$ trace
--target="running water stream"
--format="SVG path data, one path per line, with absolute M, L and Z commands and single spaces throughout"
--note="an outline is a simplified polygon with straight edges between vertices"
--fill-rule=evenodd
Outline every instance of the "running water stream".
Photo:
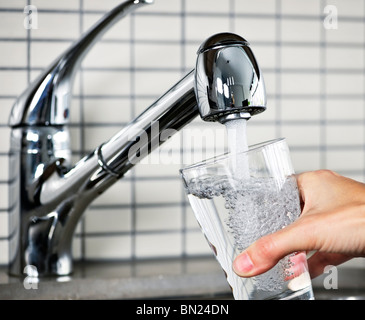
M 249 165 L 247 156 L 244 152 L 248 151 L 247 132 L 247 119 L 237 119 L 235 120 L 228 121 L 225 123 L 227 134 L 228 146 L 230 154 L 232 155 L 231 160 L 232 172 L 236 173 L 238 178 L 243 179 L 249 178 Z

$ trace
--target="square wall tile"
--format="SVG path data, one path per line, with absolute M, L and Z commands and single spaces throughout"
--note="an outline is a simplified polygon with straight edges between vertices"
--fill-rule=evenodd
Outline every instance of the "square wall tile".
M 0 7 L 3 8 L 22 8 L 27 5 L 27 1 L 25 0 L 3 0 L 1 3 Z
M 299 150 L 295 148 L 291 148 L 291 145 L 289 145 L 290 153 L 290 155 L 295 172 L 298 173 L 323 169 L 321 166 L 321 155 L 319 149 L 317 150 Z
M 321 28 L 323 28 L 322 22 L 320 19 L 316 20 L 311 20 L 313 19 L 308 20 L 292 18 L 285 18 L 280 21 L 281 26 L 280 31 L 281 29 L 281 40 L 285 42 L 315 43 L 319 43 L 321 39 Z
M 187 0 L 185 1 L 186 11 L 187 13 L 194 12 L 214 13 L 227 14 L 229 13 L 230 9 L 230 5 L 229 1 L 213 0 L 198 0 L 200 1 L 192 0 Z
M 74 162 L 72 163 L 75 163 L 79 161 L 81 157 L 78 152 L 80 151 L 81 147 L 81 142 L 82 138 L 81 134 L 81 130 L 82 129 L 74 127 L 76 128 L 70 128 L 70 143 L 72 152 L 77 153 L 77 154 L 73 155 L 74 159 L 73 160 Z
M 24 26 L 24 20 L 26 16 L 23 11 L 17 12 L 8 12 L 0 12 L 0 38 L 13 39 L 25 39 L 27 35 L 27 30 Z
M 281 13 L 284 14 L 309 15 L 314 16 L 320 15 L 322 10 L 321 6 L 321 1 L 315 0 L 282 0 L 280 1 L 281 5 Z
M 9 68 L 15 67 L 16 68 L 22 67 L 26 67 L 27 63 L 27 47 L 26 43 L 22 42 L 16 42 L 9 41 L 5 42 L 0 42 L 1 53 L 0 66 L 1 67 L 5 67 Z
M 191 44 L 187 43 L 184 48 L 184 66 L 187 70 L 191 70 L 195 68 L 196 66 L 197 52 L 199 48 L 200 44 L 200 42 L 199 41 L 195 41 Z
M 86 237 L 85 240 L 86 247 L 85 258 L 88 259 L 106 260 L 111 259 L 129 259 L 131 256 L 131 240 L 130 236 L 98 236 L 94 237 Z
M 154 16 L 139 16 L 134 19 L 134 34 L 136 40 L 145 40 L 152 41 L 150 40 L 177 41 L 181 38 L 181 23 L 178 17 L 172 16 L 164 15 L 157 18 Z
M 276 73 L 272 72 L 265 72 L 263 75 L 265 83 L 265 86 L 267 97 L 274 96 L 277 94 L 278 86 L 279 86 L 278 81 L 278 76 Z M 268 98 L 268 103 L 272 102 L 269 99 Z
M 12 108 L 16 100 L 15 96 L 12 100 L 12 98 L 8 99 L 0 99 L 0 109 L 3 115 L 3 116 L 0 117 L 0 124 L 3 125 L 8 125 L 8 123 Z
M 247 140 L 249 145 L 252 145 L 277 138 L 276 133 L 276 128 L 275 124 L 269 124 L 265 125 L 253 123 L 255 119 L 251 119 L 252 122 L 247 124 Z M 259 115 L 258 115 L 254 117 L 259 117 Z
M 96 10 L 105 11 L 110 10 L 119 4 L 120 4 L 120 1 L 118 0 L 106 0 L 102 1 L 94 0 L 87 0 L 86 2 L 85 0 L 83 5 L 85 10 Z
M 135 117 L 139 116 L 142 113 L 156 101 L 163 93 L 158 94 L 154 93 L 152 95 L 144 96 L 141 89 L 141 95 L 136 97 L 133 101 L 133 113 Z M 151 81 L 153 74 L 154 73 L 150 73 L 147 75 Z M 139 83 L 139 81 L 136 82 Z
M 185 36 L 187 40 L 192 41 L 198 41 L 200 44 L 212 35 L 217 33 L 229 31 L 230 24 L 229 23 L 229 18 L 218 16 L 220 17 L 200 16 L 190 16 L 188 15 L 185 20 L 186 20 L 185 27 Z
M 337 145 L 341 146 L 356 145 L 361 148 L 364 144 L 364 124 L 356 125 L 348 125 L 344 124 L 344 125 L 338 124 L 340 125 L 326 125 L 326 143 L 331 146 L 335 146 Z
M 31 4 L 36 6 L 39 9 L 49 9 L 58 10 L 56 9 L 63 10 L 79 10 L 79 3 L 78 1 L 70 0 L 64 0 L 60 2 L 58 1 L 38 0 L 30 0 Z M 89 0 L 85 1 L 89 3 Z
M 331 69 L 352 69 L 359 70 L 364 69 L 364 50 L 361 48 L 357 48 L 339 47 L 330 47 L 326 48 L 325 53 L 325 62 L 326 68 Z
M 4 210 L 8 210 L 9 206 L 9 200 L 8 185 L 5 183 L 0 183 L 0 209 Z
M 157 204 L 161 205 L 181 202 L 182 198 L 181 185 L 182 184 L 180 180 L 177 179 L 172 181 L 168 180 L 166 181 L 138 181 L 136 185 L 136 191 L 135 189 L 136 197 L 136 202 L 143 204 Z
M 0 91 L 0 95 L 3 95 L 8 96 L 12 95 L 17 97 L 18 96 L 26 89 L 27 85 L 27 72 L 25 71 L 14 70 L 10 71 L 6 70 L 0 70 L 0 84 L 1 82 Z
M 339 43 L 342 45 L 346 43 L 350 43 L 359 44 L 363 43 L 364 39 L 364 30 L 363 26 L 359 25 L 359 23 L 346 20 L 342 20 L 339 12 L 339 17 L 337 29 L 326 29 L 324 34 L 327 42 L 330 43 Z
M 327 169 L 342 172 L 340 171 L 352 170 L 350 171 L 357 170 L 363 170 L 364 162 L 364 154 L 363 150 L 340 150 L 336 151 L 328 150 L 326 153 L 326 159 Z
M 187 233 L 186 236 L 186 254 L 191 255 L 212 255 L 213 257 L 213 253 L 210 247 L 203 234 L 200 230 L 196 231 L 192 231 Z
M 32 38 L 37 39 L 77 39 L 80 34 L 80 23 L 79 21 L 80 17 L 79 13 L 54 13 L 38 12 L 38 29 L 31 29 L 31 34 Z
M 141 207 L 136 209 L 136 231 L 149 231 L 156 230 L 154 231 L 171 230 L 180 230 L 182 226 L 182 211 L 180 206 L 176 206 L 172 207 L 168 207 L 154 208 L 155 207 L 145 208 Z
M 235 13 L 250 14 L 274 14 L 276 11 L 276 5 L 275 1 L 269 0 L 257 0 L 253 1 L 249 0 L 234 0 L 234 7 Z
M 343 94 L 348 95 L 364 95 L 364 74 L 348 74 L 336 73 L 326 74 L 326 93 L 329 95 L 339 95 Z
M 72 99 L 71 97 L 70 110 L 69 117 L 71 125 L 72 124 L 80 124 L 82 116 L 81 113 L 81 104 L 84 104 L 84 99 L 80 97 L 73 95 Z M 79 84 L 75 83 L 74 86 Z
M 195 154 L 204 154 L 208 150 L 219 150 L 223 149 L 227 147 L 227 134 L 226 127 L 220 124 L 216 125 L 217 124 L 212 125 L 203 123 L 201 125 L 192 127 L 187 127 L 183 129 L 183 144 L 184 150 L 191 152 Z
M 72 250 L 72 255 L 74 260 L 78 260 L 82 258 L 83 258 L 82 249 L 82 240 L 78 235 L 74 235 L 72 242 L 72 246 L 71 244 Z
M 267 101 L 266 110 L 263 112 L 257 115 L 255 115 L 254 121 L 264 122 L 271 125 L 271 124 L 275 123 L 278 113 L 277 108 L 277 102 L 274 98 L 268 97 L 267 96 Z M 251 122 L 252 121 L 248 122 L 248 125 L 250 125 L 250 122 L 253 123 L 253 121 Z
M 281 61 L 281 68 L 299 68 L 320 69 L 320 47 L 292 46 L 283 46 L 280 51 Z
M 121 179 L 114 183 L 107 191 L 102 194 L 92 202 L 92 205 L 104 206 L 113 205 L 129 205 L 131 202 L 131 181 Z
M 131 16 L 127 16 L 117 22 L 109 29 L 105 33 L 102 38 L 100 43 L 109 40 L 118 40 L 122 42 L 128 43 L 131 38 Z M 97 14 L 90 12 L 84 13 L 82 23 L 82 32 L 86 32 L 98 22 L 103 16 L 103 12 Z M 119 0 L 117 0 L 118 4 L 121 3 Z
M 9 233 L 8 226 L 9 225 L 8 220 L 8 214 L 4 212 L 0 212 L 0 238 L 5 238 L 7 237 Z
M 105 209 L 93 208 L 88 208 L 84 215 L 84 224 L 86 233 L 101 233 L 108 234 L 108 232 L 130 232 L 132 227 L 132 217 L 131 208 L 115 209 L 106 207 Z
M 9 177 L 9 160 L 7 156 L 5 155 L 0 155 L 0 166 L 1 170 L 0 175 L 0 181 L 8 181 Z
M 303 94 L 312 95 L 316 95 L 320 94 L 321 84 L 320 73 L 305 73 L 283 72 L 281 78 L 281 89 L 283 93 L 288 94 L 295 94 L 299 95 Z
M 151 72 L 137 71 L 135 73 L 135 83 L 134 87 L 136 95 L 153 95 L 159 97 L 169 90 L 169 89 L 181 79 L 180 73 L 172 70 L 173 71 L 158 71 L 160 72 L 152 71 Z M 158 78 L 156 78 L 156 74 L 158 74 Z
M 136 43 L 134 48 L 135 52 L 134 58 L 136 67 L 141 68 L 161 68 L 159 69 L 176 68 L 174 69 L 180 68 L 181 64 L 181 52 L 182 50 L 180 46 L 175 44 L 157 44 L 153 45 L 149 44 L 140 44 Z
M 263 45 L 256 44 L 256 45 L 251 46 L 252 51 L 253 50 L 255 57 L 259 64 L 261 69 L 265 76 L 265 69 L 274 69 L 279 66 L 277 66 L 277 49 L 275 46 Z
M 129 98 L 108 98 L 96 97 L 94 98 L 85 98 L 83 101 L 84 121 L 88 124 L 91 123 L 108 124 L 121 122 L 128 123 L 131 119 L 131 102 Z M 122 129 L 122 126 L 119 128 Z
M 64 52 L 72 45 L 72 41 L 48 42 L 32 42 L 30 48 L 30 63 L 33 68 L 41 68 L 43 69 L 49 66 Z
M 84 130 L 84 146 L 85 150 L 90 151 L 94 150 L 97 147 L 101 144 L 107 141 L 111 138 L 122 129 L 122 127 L 115 124 L 110 124 L 107 126 L 90 126 L 86 126 Z
M 108 96 L 115 95 L 126 95 L 130 94 L 130 72 L 124 71 L 114 70 L 104 69 L 106 70 L 94 71 L 84 70 L 82 76 L 83 80 L 83 84 L 84 94 L 93 96 L 98 95 L 104 95 Z
M 283 137 L 286 137 L 289 146 L 302 147 L 307 146 L 316 147 L 320 145 L 321 141 L 321 134 L 320 125 L 314 124 L 288 124 L 290 123 L 281 125 L 281 132 Z
M 365 115 L 365 105 L 363 100 L 359 99 L 332 99 L 328 98 L 326 102 L 326 118 L 329 120 L 342 120 L 340 121 L 347 120 L 363 120 Z M 351 112 L 344 112 L 344 110 L 348 110 L 348 108 L 351 108 Z
M 309 99 L 301 98 L 303 99 L 297 98 L 299 99 L 291 98 L 282 98 L 280 104 L 280 111 L 281 119 L 285 121 L 319 121 L 321 117 L 321 105 L 319 99 Z
M 146 12 L 151 13 L 158 15 L 160 13 L 168 13 L 176 15 L 176 14 L 180 14 L 182 6 L 182 1 L 180 0 L 159 0 L 154 2 L 152 5 L 147 5 L 142 8 L 136 13 L 138 16 L 139 12 L 141 15 Z
M 147 178 L 145 177 L 151 178 L 155 177 L 160 178 L 174 177 L 178 177 L 181 166 L 182 159 L 181 158 L 180 150 L 166 154 L 162 152 L 157 148 L 152 154 L 141 160 L 141 161 L 135 168 L 136 176 L 138 177 Z
M 136 239 L 136 254 L 137 258 L 153 258 L 162 257 L 177 256 L 181 254 L 182 250 L 182 245 L 181 234 L 170 233 L 162 234 L 140 234 Z
M 254 48 L 255 42 L 264 41 L 268 41 L 273 42 L 276 36 L 276 18 L 267 17 L 260 19 L 255 18 L 257 17 L 239 17 L 235 20 L 234 29 L 235 33 L 242 35 Z
M 185 211 L 185 221 L 186 227 L 188 230 L 195 231 L 199 230 L 200 232 L 200 227 L 195 216 L 191 206 L 189 202 L 186 193 L 185 195 L 186 202 Z
M 0 253 L 1 251 L 0 258 L 0 265 L 4 265 L 8 264 L 9 260 L 7 252 L 8 254 L 9 250 L 9 245 L 8 241 L 4 240 L 0 240 Z
M 87 68 L 110 68 L 114 69 L 119 68 L 130 68 L 131 62 L 130 51 L 131 53 L 130 46 L 126 43 L 119 43 L 99 42 L 92 48 L 90 50 L 84 59 L 82 63 L 82 67 Z
M 8 127 L 0 127 L 0 137 L 1 135 L 0 144 L 0 153 L 6 153 L 9 151 L 10 147 L 10 137 L 11 129 Z
M 194 152 L 184 151 L 183 155 L 183 159 L 182 163 L 181 168 L 188 166 L 219 156 L 223 155 L 223 154 L 228 152 L 228 149 L 222 150 L 224 149 L 208 149 L 202 152 Z

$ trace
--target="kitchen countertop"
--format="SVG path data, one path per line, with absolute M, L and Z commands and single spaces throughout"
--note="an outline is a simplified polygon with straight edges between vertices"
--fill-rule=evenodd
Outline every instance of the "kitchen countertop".
M 204 257 L 200 258 L 186 258 L 158 260 L 150 260 L 130 262 L 75 262 L 73 275 L 54 278 L 41 278 L 36 285 L 38 289 L 27 289 L 27 284 L 24 284 L 24 278 L 10 277 L 5 266 L 0 267 L 0 300 L 11 299 L 105 299 L 113 300 L 118 299 L 232 299 L 231 290 L 222 271 L 214 257 Z M 324 290 L 324 279 L 327 274 L 313 280 L 313 286 L 316 299 L 345 299 L 349 297 L 360 299 L 365 298 L 365 269 L 346 268 L 344 269 L 338 268 L 338 290 Z
M 223 272 L 214 258 L 191 258 L 187 259 L 174 259 L 128 262 L 75 262 L 73 275 L 54 278 L 40 278 L 37 289 L 27 289 L 23 282 L 25 278 L 10 277 L 7 273 L 6 267 L 0 267 L 0 300 L 7 299 L 152 299 L 195 297 L 203 296 L 207 298 L 231 295 L 229 287 Z

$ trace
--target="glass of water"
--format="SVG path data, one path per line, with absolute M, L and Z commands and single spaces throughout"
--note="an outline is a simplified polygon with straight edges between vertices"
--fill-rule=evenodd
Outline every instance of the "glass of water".
M 297 219 L 301 211 L 298 188 L 286 140 L 282 138 L 266 142 L 249 147 L 248 151 L 237 154 L 227 154 L 195 164 L 180 170 L 181 175 L 193 211 L 202 231 L 226 275 L 228 282 L 232 289 L 234 298 L 238 300 L 260 299 L 289 300 L 307 300 L 314 299 L 305 253 L 297 252 L 287 256 L 278 262 L 276 266 L 265 273 L 251 278 L 241 278 L 234 273 L 232 265 L 235 257 L 252 243 L 261 237 L 285 227 Z

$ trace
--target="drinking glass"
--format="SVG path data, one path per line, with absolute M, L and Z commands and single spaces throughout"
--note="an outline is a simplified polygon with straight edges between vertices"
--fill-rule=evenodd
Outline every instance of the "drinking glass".
M 190 166 L 180 170 L 181 174 L 191 207 L 205 237 L 225 273 L 228 282 L 232 289 L 234 298 L 238 300 L 263 299 L 281 300 L 286 299 L 310 300 L 314 299 L 310 277 L 308 271 L 306 256 L 304 252 L 295 252 L 283 258 L 271 269 L 263 274 L 249 278 L 242 278 L 235 274 L 232 268 L 234 258 L 252 243 L 263 236 L 274 232 L 287 226 L 299 217 L 301 210 L 298 188 L 291 161 L 289 150 L 285 138 L 281 138 L 251 146 L 246 152 L 235 154 L 225 154 Z

